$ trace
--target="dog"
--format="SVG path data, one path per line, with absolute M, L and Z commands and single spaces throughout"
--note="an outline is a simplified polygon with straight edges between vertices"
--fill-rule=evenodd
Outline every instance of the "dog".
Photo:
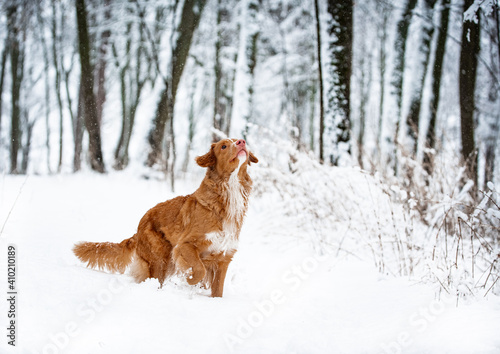
M 189 285 L 200 284 L 211 291 L 211 297 L 222 297 L 225 278 L 228 267 L 237 249 L 240 232 L 248 206 L 248 200 L 252 187 L 252 181 L 246 170 L 249 165 L 258 161 L 243 139 L 225 139 L 211 145 L 209 152 L 194 159 L 198 165 L 207 169 L 206 174 L 200 186 L 193 194 L 177 197 L 159 204 L 148 211 L 139 222 L 137 232 L 134 236 L 119 243 L 104 242 L 100 243 L 84 242 L 76 244 L 73 249 L 74 254 L 89 267 L 114 272 L 124 273 L 129 264 L 131 274 L 138 283 L 150 278 L 157 278 L 161 287 L 165 280 L 175 274 L 185 277 Z

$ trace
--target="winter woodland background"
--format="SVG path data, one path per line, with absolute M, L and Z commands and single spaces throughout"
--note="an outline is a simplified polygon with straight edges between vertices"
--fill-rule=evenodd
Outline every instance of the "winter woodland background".
M 499 131 L 499 25 L 497 1 L 408 0 L 350 1 L 179 1 L 6 1 L 1 5 L 1 70 L 0 74 L 1 114 L 1 172 L 17 174 L 53 174 L 90 168 L 99 172 L 124 169 L 133 161 L 175 175 L 190 168 L 192 151 L 224 135 L 245 136 L 252 143 L 270 140 L 289 143 L 294 148 L 330 165 L 357 165 L 371 173 L 380 173 L 386 178 L 394 177 L 406 186 L 443 178 L 439 170 L 468 166 L 462 177 L 474 181 L 474 189 L 486 189 L 486 183 L 494 181 Z
M 0 9 L 0 169 L 3 175 L 42 175 L 50 178 L 75 173 L 113 175 L 130 171 L 137 176 L 166 182 L 173 191 L 179 181 L 203 174 L 192 158 L 205 152 L 211 142 L 225 136 L 245 138 L 261 162 L 251 168 L 255 183 L 254 198 L 279 208 L 280 216 L 265 225 L 278 234 L 284 224 L 299 231 L 319 254 L 330 251 L 358 254 L 365 252 L 382 273 L 417 277 L 437 285 L 440 291 L 459 296 L 498 294 L 500 270 L 499 146 L 500 104 L 500 30 L 498 0 L 363 0 L 355 1 L 291 0 L 73 0 L 4 0 Z

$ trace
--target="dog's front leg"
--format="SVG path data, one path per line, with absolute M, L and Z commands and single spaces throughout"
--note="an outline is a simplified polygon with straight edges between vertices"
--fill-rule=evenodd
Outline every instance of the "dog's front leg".
M 212 284 L 211 285 L 211 296 L 214 297 L 222 297 L 223 295 L 223 291 L 224 283 L 227 272 L 228 266 L 231 260 L 231 259 L 223 261 L 222 261 L 218 263 L 217 268 L 215 271 L 215 273 Z
M 193 285 L 198 283 L 205 278 L 206 274 L 206 269 L 201 260 L 198 252 L 192 244 L 188 243 L 181 243 L 176 246 L 173 251 L 173 258 L 175 262 L 176 268 L 181 272 L 187 275 L 187 280 L 188 284 Z

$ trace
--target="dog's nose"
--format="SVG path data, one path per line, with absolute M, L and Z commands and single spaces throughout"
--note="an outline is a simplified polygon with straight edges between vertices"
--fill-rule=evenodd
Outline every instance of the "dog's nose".
M 236 143 L 237 146 L 245 146 L 246 144 L 245 140 L 243 139 L 239 139 Z

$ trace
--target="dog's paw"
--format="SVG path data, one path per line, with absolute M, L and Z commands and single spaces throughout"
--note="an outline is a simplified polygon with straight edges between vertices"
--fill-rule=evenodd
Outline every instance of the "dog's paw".
M 206 270 L 203 268 L 198 269 L 194 270 L 192 267 L 188 270 L 186 278 L 188 284 L 193 285 L 197 284 L 202 280 L 204 279 L 206 274 Z

